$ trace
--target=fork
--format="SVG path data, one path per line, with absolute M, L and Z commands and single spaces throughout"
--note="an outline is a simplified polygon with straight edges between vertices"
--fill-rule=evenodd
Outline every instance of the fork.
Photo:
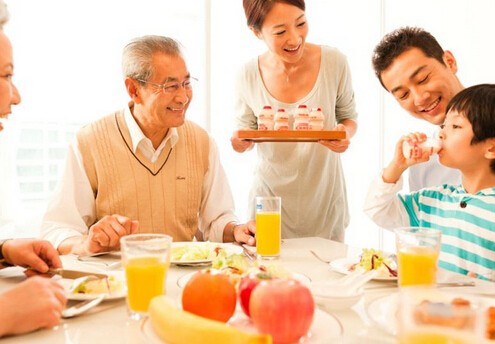
M 71 307 L 63 310 L 62 313 L 62 317 L 65 318 L 70 318 L 78 315 L 85 312 L 91 308 L 92 308 L 99 304 L 105 298 L 105 294 L 98 294 L 100 295 L 95 295 L 96 297 L 79 303 L 74 306 Z
M 309 250 L 312 255 L 316 258 L 322 262 L 326 264 L 329 264 L 330 262 L 330 260 L 326 260 L 322 258 L 312 250 Z
M 232 244 L 242 247 L 243 251 L 245 255 L 246 256 L 251 260 L 256 261 L 257 259 L 257 253 L 247 248 L 242 244 L 238 242 L 235 242 Z

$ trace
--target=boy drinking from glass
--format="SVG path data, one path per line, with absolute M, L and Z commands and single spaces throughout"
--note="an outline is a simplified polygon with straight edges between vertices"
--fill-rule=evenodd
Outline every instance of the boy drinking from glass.
M 405 226 L 419 226 L 438 229 L 442 231 L 442 242 L 439 260 L 439 267 L 462 274 L 474 273 L 478 278 L 492 279 L 492 271 L 495 267 L 495 84 L 482 84 L 465 89 L 456 95 L 447 106 L 447 114 L 444 122 L 440 127 L 439 138 L 443 147 L 438 151 L 440 164 L 460 170 L 463 182 L 459 185 L 444 184 L 440 186 L 425 188 L 409 194 L 398 193 L 402 186 L 402 174 L 409 167 L 429 160 L 431 152 L 425 149 L 419 157 L 404 158 L 402 147 L 405 140 L 414 145 L 426 141 L 425 133 L 414 133 L 401 137 L 396 146 L 394 157 L 390 163 L 371 184 L 365 202 L 365 213 L 379 226 L 389 229 Z

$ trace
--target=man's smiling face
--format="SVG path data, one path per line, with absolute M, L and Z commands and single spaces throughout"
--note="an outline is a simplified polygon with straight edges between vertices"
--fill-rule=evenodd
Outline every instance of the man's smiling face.
M 446 51 L 443 57 L 444 65 L 434 58 L 428 57 L 418 48 L 412 48 L 405 51 L 397 57 L 389 67 L 381 73 L 381 78 L 383 83 L 386 88 L 394 97 L 399 102 L 400 106 L 408 112 L 414 117 L 425 120 L 433 124 L 438 125 L 443 123 L 445 118 L 445 112 L 448 102 L 463 88 L 456 76 L 457 66 L 454 57 L 450 52 Z

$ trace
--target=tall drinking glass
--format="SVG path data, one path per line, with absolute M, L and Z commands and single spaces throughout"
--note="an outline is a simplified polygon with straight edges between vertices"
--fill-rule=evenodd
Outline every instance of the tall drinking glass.
M 398 261 L 398 282 L 399 286 L 418 285 L 436 285 L 437 263 L 440 250 L 441 240 L 441 232 L 435 229 L 419 227 L 403 227 L 395 230 Z
M 122 262 L 125 270 L 127 290 L 127 300 L 128 310 L 131 318 L 138 320 L 148 315 L 148 307 L 151 299 L 165 293 L 165 287 L 166 273 L 170 264 L 170 257 L 172 237 L 162 234 L 136 234 L 123 237 L 120 239 L 122 255 Z
M 281 197 L 256 197 L 256 243 L 258 257 L 262 259 L 276 259 L 280 256 L 281 236 Z

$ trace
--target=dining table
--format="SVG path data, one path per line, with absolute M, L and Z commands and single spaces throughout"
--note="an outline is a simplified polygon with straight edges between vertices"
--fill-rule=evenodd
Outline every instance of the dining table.
M 27 334 L 5 337 L 0 340 L 1 344 L 26 343 L 74 344 L 85 343 L 101 343 L 110 344 L 115 343 L 144 344 L 155 343 L 143 331 L 143 326 L 146 319 L 132 320 L 128 315 L 125 297 L 105 301 L 77 317 L 62 319 L 57 327 L 49 329 L 43 329 Z M 358 257 L 363 252 L 360 248 L 318 237 L 283 239 L 279 263 L 294 273 L 305 277 L 310 282 L 337 280 L 344 275 L 334 270 L 327 262 L 345 257 L 353 258 Z M 396 343 L 395 337 L 378 326 L 369 314 L 368 306 L 376 300 L 398 292 L 397 281 L 372 280 L 365 284 L 363 297 L 352 307 L 340 310 L 328 310 L 317 305 L 318 309 L 330 315 L 340 328 L 331 343 L 351 344 L 356 343 L 384 344 Z M 179 280 L 192 272 L 206 268 L 202 266 L 183 266 L 171 265 L 166 275 L 166 295 L 180 304 L 182 289 Z M 95 262 L 82 262 L 74 255 L 61 256 L 64 268 L 85 271 L 100 272 L 125 275 L 122 268 L 115 264 L 106 265 Z M 13 267 L 0 270 L 0 292 L 13 287 L 26 278 L 21 267 Z M 454 288 L 458 292 L 474 293 L 477 289 L 487 297 L 491 297 L 490 290 L 495 294 L 495 284 L 488 282 L 477 280 L 476 286 Z M 445 271 L 438 275 L 445 281 L 465 281 L 468 277 Z M 322 260 L 314 256 L 311 251 L 315 252 Z M 69 306 L 76 302 L 70 301 Z

